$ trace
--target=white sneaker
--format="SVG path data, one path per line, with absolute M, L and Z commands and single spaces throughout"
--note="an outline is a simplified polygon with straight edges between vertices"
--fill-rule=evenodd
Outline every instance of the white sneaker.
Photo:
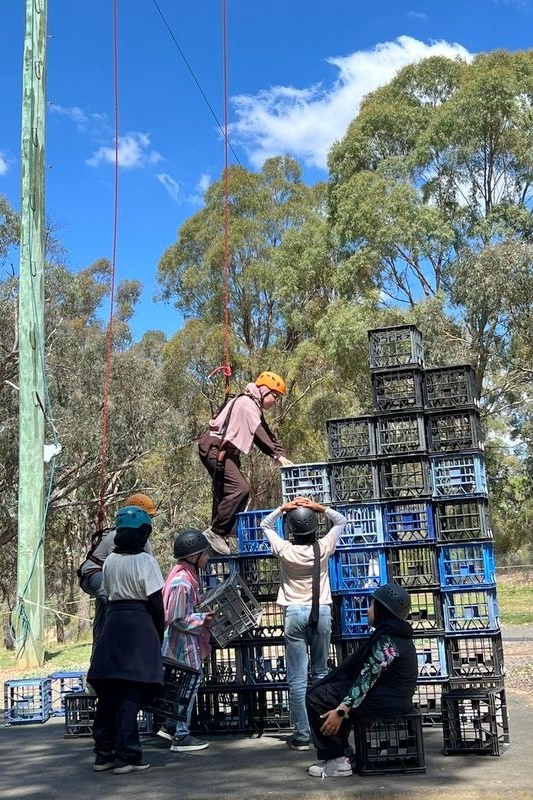
M 211 527 L 209 527 L 203 531 L 204 535 L 208 541 L 212 549 L 216 552 L 223 555 L 230 555 L 230 548 L 228 544 L 225 539 L 212 531 Z
M 319 761 L 308 768 L 308 774 L 314 777 L 319 777 L 323 778 L 332 777 L 347 777 L 353 775 L 352 766 L 348 758 L 344 756 L 339 758 L 323 761 Z

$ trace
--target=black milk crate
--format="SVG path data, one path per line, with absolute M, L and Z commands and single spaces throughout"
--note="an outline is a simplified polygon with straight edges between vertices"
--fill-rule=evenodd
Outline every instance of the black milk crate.
M 484 456 L 478 453 L 460 454 L 440 456 L 430 455 L 432 494 L 435 499 L 471 496 L 475 495 L 486 497 L 488 491 Z
M 4 684 L 4 726 L 32 723 L 44 723 L 49 719 L 52 712 L 51 703 L 51 689 L 50 678 L 36 678 L 8 680 Z
M 143 710 L 167 718 L 171 718 L 179 720 L 185 720 L 187 715 L 187 709 L 196 688 L 201 678 L 201 672 L 181 663 L 163 657 L 164 684 L 161 695 L 154 696 L 150 701 L 143 704 Z
M 496 632 L 500 630 L 498 603 L 495 589 L 469 589 L 462 587 L 461 589 L 447 590 L 442 592 L 446 633 L 465 634 L 465 635 L 486 632 Z
M 247 699 L 249 707 L 249 717 L 251 729 L 259 731 L 268 731 L 285 730 L 291 728 L 291 723 L 289 703 L 289 692 L 288 687 L 277 686 L 270 688 L 258 687 L 250 690 Z
M 505 690 L 493 688 L 471 689 L 458 689 L 454 688 L 442 694 L 444 754 L 471 754 L 501 756 L 509 747 L 509 730 Z
M 227 557 L 213 556 L 204 567 L 199 570 L 201 584 L 203 591 L 213 590 L 227 579 L 238 570 L 238 563 L 236 558 L 232 557 Z
M 50 674 L 48 677 L 50 681 L 50 691 L 51 713 L 55 716 L 63 716 L 65 712 L 64 703 L 65 694 L 84 691 L 85 673 L 81 671 L 73 671 L 67 672 L 63 671 L 59 671 Z
M 456 586 L 481 587 L 489 588 L 495 585 L 496 580 L 494 555 L 492 542 L 463 542 L 438 546 L 438 557 L 440 580 L 442 588 L 448 588 Z
M 261 525 L 262 520 L 271 513 L 272 510 L 254 510 L 252 511 L 242 512 L 237 515 L 237 526 L 238 548 L 239 555 L 269 554 L 272 552 L 270 544 L 264 535 Z M 283 538 L 282 518 L 281 516 L 276 520 L 275 527 L 276 531 L 281 538 Z
M 378 369 L 387 369 L 404 366 L 424 367 L 424 352 L 422 334 L 414 325 L 399 325 L 384 328 L 372 329 L 368 331 L 371 370 Z
M 286 683 L 287 676 L 286 663 L 286 651 L 284 642 L 267 642 L 263 641 L 256 643 L 244 644 L 242 650 L 244 669 L 244 683 L 248 685 L 270 685 L 281 682 Z
M 426 773 L 421 715 L 416 711 L 402 715 L 367 717 L 359 716 L 354 720 L 355 760 L 355 770 L 362 775 L 375 775 L 409 773 Z
M 154 735 L 154 724 L 153 715 L 149 712 L 142 710 L 138 713 L 137 721 L 138 729 L 140 736 L 145 736 L 150 737 Z
M 247 698 L 248 690 L 241 687 L 237 688 L 232 687 L 228 690 L 212 689 L 205 687 L 200 687 L 191 721 L 191 728 L 194 733 L 206 734 L 213 733 L 230 733 L 246 732 L 250 731 L 249 712 Z
M 439 588 L 439 577 L 436 551 L 436 547 L 429 545 L 392 547 L 386 549 L 388 579 L 408 589 L 420 589 Z
M 423 372 L 418 369 L 400 369 L 379 373 L 372 373 L 371 377 L 374 405 L 377 412 L 384 412 L 401 411 L 423 409 Z
M 298 496 L 308 497 L 321 504 L 327 505 L 331 504 L 331 494 L 328 463 L 320 462 L 294 465 L 286 467 L 281 467 L 282 495 L 283 502 L 289 501 Z
M 349 593 L 359 590 L 372 590 L 387 583 L 387 571 L 385 554 L 382 549 L 366 549 L 342 550 L 335 552 L 329 561 L 329 567 L 330 583 L 332 592 Z
M 455 366 L 435 368 L 425 370 L 424 379 L 424 403 L 427 409 L 434 409 L 455 408 L 463 406 L 479 406 L 479 400 L 477 395 L 474 369 L 469 365 L 459 365 Z
M 351 639 L 358 638 L 370 635 L 372 631 L 368 619 L 368 613 L 372 600 L 373 591 L 358 591 L 348 595 L 335 595 L 333 604 L 334 624 L 331 631 L 339 632 L 341 639 Z
M 328 442 L 328 453 L 331 460 L 361 458 L 375 455 L 376 449 L 374 426 L 374 418 L 370 416 L 359 416 L 350 418 L 332 419 L 326 421 L 326 426 Z
M 504 666 L 504 655 L 501 632 L 489 635 L 466 636 L 462 635 L 456 636 L 447 636 L 445 641 L 450 681 L 460 681 L 480 679 L 503 679 L 505 673 Z
M 259 609 L 258 623 L 244 634 L 241 640 L 242 644 L 248 644 L 254 640 L 268 640 L 283 637 L 284 633 L 284 615 L 283 608 L 271 599 L 270 601 L 261 601 L 258 603 Z
M 448 689 L 448 682 L 437 681 L 437 682 L 422 681 L 417 683 L 413 700 L 413 704 L 416 710 L 420 712 L 422 719 L 422 724 L 429 726 L 438 726 L 442 725 L 442 693 Z
M 435 590 L 426 589 L 424 590 L 410 591 L 411 601 L 411 609 L 409 620 L 412 626 L 413 630 L 416 634 L 425 633 L 444 633 L 444 617 L 442 607 L 441 593 Z
M 433 452 L 445 452 L 450 453 L 484 449 L 484 443 L 479 412 L 475 409 L 463 409 L 459 410 L 449 410 L 445 412 L 432 412 L 427 415 L 427 432 L 428 449 Z
M 254 596 L 258 601 L 265 600 L 272 600 L 277 597 L 280 581 L 280 561 L 276 556 L 268 556 L 256 557 L 244 557 L 240 558 L 238 564 L 239 574 Z
M 379 460 L 380 497 L 386 501 L 399 499 L 422 498 L 427 497 L 431 494 L 428 463 L 427 457 L 419 455 L 410 456 L 405 455 L 394 458 L 384 458 Z
M 249 630 L 259 624 L 260 608 L 256 600 L 238 573 L 233 573 L 227 580 L 207 593 L 202 595 L 198 607 L 199 611 L 215 613 L 210 624 L 210 632 L 212 637 L 217 643 L 219 647 L 223 647 Z
M 446 657 L 445 641 L 444 636 L 435 635 L 422 637 L 417 635 L 413 637 L 413 643 L 416 651 L 418 663 L 418 681 L 441 681 L 448 678 L 448 671 Z
M 383 530 L 382 509 L 378 503 L 370 504 L 363 504 L 335 505 L 335 510 L 344 515 L 348 521 L 342 534 L 337 544 L 337 551 L 343 549 L 351 549 L 355 547 L 368 547 L 382 545 L 384 540 Z
M 391 456 L 423 452 L 427 451 L 424 416 L 421 412 L 410 412 L 381 414 L 376 416 L 376 442 L 377 454 L 381 456 Z
M 202 684 L 205 686 L 220 686 L 225 687 L 234 684 L 242 684 L 244 672 L 242 653 L 240 647 L 229 647 L 213 647 L 208 657 L 203 663 L 203 679 Z
M 434 525 L 432 505 L 426 502 L 412 502 L 404 501 L 396 503 L 386 503 L 382 505 L 384 529 L 384 540 L 386 544 L 434 543 L 436 539 L 435 525 Z
M 366 636 L 342 640 L 333 644 L 337 652 L 337 661 L 339 664 L 349 656 L 358 651 L 368 642 L 368 636 Z
M 361 503 L 379 499 L 379 484 L 377 463 L 373 460 L 351 460 L 343 462 L 332 462 L 331 467 L 331 487 L 332 495 L 334 503 Z
M 488 504 L 486 500 L 478 498 L 442 501 L 434 503 L 434 510 L 437 534 L 437 541 L 442 542 L 464 541 L 493 539 L 490 521 Z
M 96 695 L 78 692 L 70 694 L 66 694 L 64 698 L 65 712 L 65 717 L 64 738 L 87 737 L 92 736 L 92 731 L 96 709 L 97 699 Z

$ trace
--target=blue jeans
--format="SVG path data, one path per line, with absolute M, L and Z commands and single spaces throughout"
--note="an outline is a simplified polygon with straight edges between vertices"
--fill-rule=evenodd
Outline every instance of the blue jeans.
M 186 720 L 180 720 L 176 721 L 170 718 L 166 720 L 164 724 L 167 729 L 171 731 L 175 723 L 175 737 L 180 738 L 189 735 L 191 719 L 196 700 L 203 676 L 203 670 L 200 670 L 200 673 L 197 679 L 196 684 L 191 694 L 191 697 L 187 709 L 186 716 Z
M 310 728 L 305 705 L 305 699 L 309 678 L 311 685 L 328 673 L 327 663 L 331 634 L 331 610 L 329 605 L 320 605 L 317 630 L 313 630 L 309 622 L 311 607 L 307 605 L 291 605 L 286 608 L 284 629 L 286 648 L 287 677 L 289 688 L 289 703 L 291 719 L 294 729 L 294 739 L 308 741 L 310 737 Z

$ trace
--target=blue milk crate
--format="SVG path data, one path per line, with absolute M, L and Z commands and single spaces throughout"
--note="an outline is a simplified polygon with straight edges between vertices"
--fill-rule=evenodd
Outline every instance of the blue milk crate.
M 374 456 L 376 451 L 374 428 L 374 418 L 370 416 L 350 417 L 352 418 L 332 419 L 326 421 L 326 426 L 328 442 L 328 453 L 331 460 Z
M 413 637 L 413 642 L 417 656 L 418 666 L 418 681 L 440 681 L 448 678 L 445 642 L 444 636 L 438 636 Z
M 375 460 L 360 460 L 349 460 L 342 462 L 332 462 L 331 467 L 331 489 L 334 503 L 362 503 L 379 499 L 379 486 L 377 466 Z
M 330 581 L 332 592 L 347 593 L 360 590 L 372 590 L 387 583 L 386 560 L 384 550 L 374 549 L 356 549 L 352 550 L 341 550 L 335 553 L 330 559 L 329 565 L 330 571 Z
M 281 467 L 282 495 L 283 502 L 289 501 L 298 496 L 308 497 L 321 504 L 327 505 L 331 504 L 331 494 L 328 462 L 320 462 L 294 465 L 286 467 Z
M 370 591 L 359 591 L 348 595 L 339 595 L 336 599 L 334 609 L 340 616 L 340 623 L 339 625 L 341 638 L 348 639 L 356 637 L 369 636 L 372 631 L 368 621 L 368 613 L 372 600 L 373 593 Z
M 440 580 L 442 588 L 447 588 L 455 586 L 482 587 L 491 587 L 495 585 L 495 565 L 493 547 L 491 542 L 471 542 L 445 545 L 438 546 L 438 556 Z
M 49 678 L 29 678 L 31 679 L 9 680 L 4 683 L 4 726 L 32 723 L 45 723 L 51 716 L 51 691 Z
M 337 544 L 337 550 L 348 549 L 359 546 L 364 547 L 382 545 L 384 540 L 381 505 L 377 504 L 350 504 L 348 505 L 334 505 L 335 510 L 344 515 L 348 521 L 342 534 Z
M 206 565 L 198 571 L 201 581 L 202 590 L 207 591 L 212 590 L 229 578 L 234 573 L 238 571 L 237 559 L 233 557 L 211 557 Z
M 459 589 L 442 591 L 446 633 L 469 634 L 492 631 L 496 632 L 500 629 L 498 604 L 495 589 L 467 589 L 463 587 Z
M 435 541 L 436 536 L 431 503 L 420 502 L 383 503 L 384 540 L 386 544 L 426 543 Z
M 50 681 L 50 694 L 51 712 L 53 716 L 64 716 L 65 712 L 65 695 L 84 691 L 85 673 L 79 671 L 63 672 L 59 671 L 50 674 L 48 677 Z
M 261 521 L 270 514 L 272 510 L 252 510 L 254 511 L 240 512 L 237 517 L 238 551 L 240 555 L 271 554 L 272 552 L 270 545 L 263 532 L 261 526 Z M 283 530 L 282 515 L 276 521 L 275 525 L 276 531 L 281 538 L 283 538 Z
M 444 633 L 444 619 L 441 596 L 438 590 L 427 589 L 423 590 L 410 591 L 411 603 L 411 611 L 409 616 L 409 620 L 414 632 L 421 634 L 426 633 L 431 634 Z
M 435 546 L 427 545 L 419 546 L 390 547 L 386 549 L 387 567 L 389 581 L 395 582 L 407 589 L 439 588 L 439 577 L 436 550 Z
M 476 495 L 486 497 L 488 491 L 484 457 L 479 454 L 472 453 L 468 454 L 440 456 L 430 456 L 432 487 L 432 492 L 434 499 L 471 496 Z

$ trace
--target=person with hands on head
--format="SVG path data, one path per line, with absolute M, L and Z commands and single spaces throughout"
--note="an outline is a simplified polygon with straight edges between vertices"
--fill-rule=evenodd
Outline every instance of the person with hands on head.
M 248 383 L 244 391 L 225 405 L 222 409 L 209 423 L 208 429 L 197 442 L 200 460 L 211 476 L 213 483 L 213 506 L 210 526 L 203 532 L 216 552 L 226 555 L 230 553 L 229 540 L 236 535 L 236 524 L 237 514 L 245 509 L 250 493 L 250 485 L 241 470 L 240 455 L 249 453 L 253 445 L 282 466 L 291 466 L 292 462 L 286 456 L 284 449 L 266 423 L 264 412 L 273 409 L 286 391 L 285 381 L 275 373 L 268 371 L 261 373 L 253 383 Z
M 331 634 L 331 608 L 332 600 L 329 580 L 328 561 L 334 551 L 347 522 L 346 518 L 338 512 L 306 497 L 296 497 L 270 513 L 261 523 L 262 529 L 280 563 L 280 585 L 276 602 L 284 608 L 284 631 L 286 650 L 287 679 L 289 687 L 290 716 L 294 726 L 293 735 L 286 741 L 290 749 L 305 750 L 309 748 L 310 729 L 305 706 L 305 699 L 309 672 L 312 683 L 326 676 L 328 670 L 327 663 Z M 323 538 L 317 539 L 319 521 L 318 514 L 324 514 L 333 525 Z M 288 538 L 282 539 L 277 533 L 275 527 L 277 519 L 284 514 L 284 523 Z
M 200 586 L 199 571 L 207 564 L 210 554 L 210 544 L 204 534 L 198 529 L 187 528 L 174 537 L 173 552 L 177 562 L 168 574 L 163 589 L 163 598 L 165 613 L 165 631 L 162 650 L 163 657 L 180 662 L 200 672 L 186 712 L 186 720 L 176 722 L 171 719 L 165 720 L 157 733 L 158 736 L 171 742 L 170 747 L 171 752 L 192 752 L 205 749 L 209 746 L 209 742 L 190 735 L 190 725 L 192 713 L 202 678 L 202 664 L 210 652 L 210 625 L 214 616 L 213 612 L 199 612 L 195 610 L 200 600 Z
M 407 620 L 411 606 L 410 596 L 406 589 L 393 582 L 379 587 L 374 592 L 368 615 L 369 625 L 374 628 L 373 634 L 357 651 L 346 658 L 342 664 L 308 690 L 306 704 L 313 742 L 317 750 L 317 762 L 309 767 L 308 772 L 313 777 L 346 777 L 353 774 L 349 743 L 350 721 L 354 716 L 395 715 L 410 713 L 413 709 L 412 700 L 418 677 L 418 664 L 411 625 Z

